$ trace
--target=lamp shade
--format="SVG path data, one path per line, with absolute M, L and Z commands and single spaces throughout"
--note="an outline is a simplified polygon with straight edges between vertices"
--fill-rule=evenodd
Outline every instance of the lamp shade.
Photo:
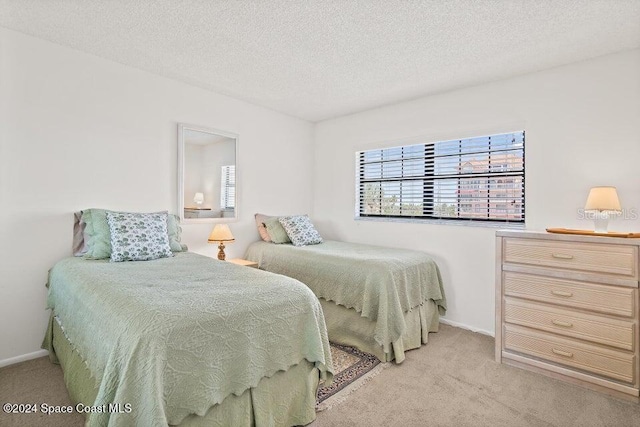
M 609 211 L 618 212 L 622 211 L 617 192 L 615 187 L 602 186 L 604 187 L 593 187 L 590 191 L 585 207 L 585 210 L 590 211 Z
M 214 228 L 209 237 L 207 242 L 230 242 L 235 240 L 232 234 L 228 225 L 224 224 L 217 224 Z
M 195 193 L 193 201 L 197 204 L 202 204 L 204 201 L 204 195 L 202 192 L 199 192 Z

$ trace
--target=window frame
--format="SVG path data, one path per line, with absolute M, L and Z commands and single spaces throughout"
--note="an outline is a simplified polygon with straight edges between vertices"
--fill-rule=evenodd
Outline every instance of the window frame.
M 423 142 L 414 139 L 401 145 L 378 148 L 363 149 L 356 152 L 355 166 L 356 170 L 355 177 L 355 220 L 362 220 L 405 222 L 434 223 L 442 224 L 524 228 L 526 223 L 526 130 L 516 130 L 479 136 Z M 377 181 L 382 189 L 382 182 L 399 182 L 400 186 L 407 181 L 423 181 L 422 214 L 415 215 L 364 213 L 366 200 L 364 183 Z M 435 190 L 437 180 L 457 180 L 457 192 L 455 198 L 456 214 L 460 215 L 460 206 L 470 204 L 460 194 L 460 183 L 462 179 L 475 183 L 474 188 L 486 189 L 487 217 L 439 216 L 435 214 L 436 195 Z M 422 176 L 403 176 L 404 170 L 400 177 L 384 178 L 382 171 L 379 178 L 365 178 L 364 164 L 378 163 L 382 164 L 386 162 L 400 161 L 400 168 L 404 168 L 404 149 L 416 146 L 424 146 L 424 150 L 419 159 L 423 161 L 425 170 Z M 505 182 L 507 178 L 521 179 L 521 197 L 518 201 L 521 218 L 490 218 L 492 210 L 494 215 L 498 208 L 505 209 L 508 216 L 508 208 L 496 206 L 491 207 L 492 198 L 489 193 L 492 189 L 490 181 L 495 181 L 495 189 L 508 189 L 512 183 Z M 462 157 L 471 154 L 487 156 L 487 172 L 455 173 L 440 175 L 436 174 L 436 158 L 458 156 L 459 161 L 458 167 L 460 171 L 463 164 Z M 507 153 L 516 150 L 522 150 L 522 170 L 510 171 L 504 164 L 492 165 L 490 156 L 498 152 Z M 522 135 L 522 147 L 491 150 L 491 139 L 510 134 Z M 462 141 L 488 138 L 488 150 L 467 152 L 462 150 Z M 460 149 L 457 154 L 435 155 L 436 144 L 456 142 L 460 142 Z M 400 159 L 392 159 L 384 160 L 382 153 L 390 149 L 403 149 Z M 365 153 L 381 152 L 381 161 L 364 161 Z M 487 182 L 483 188 L 482 180 Z M 402 209 L 402 201 L 399 208 Z M 499 166 L 499 170 L 494 170 Z

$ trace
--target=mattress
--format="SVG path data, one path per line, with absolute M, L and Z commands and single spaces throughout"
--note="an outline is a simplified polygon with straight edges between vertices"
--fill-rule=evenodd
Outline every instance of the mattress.
M 295 278 L 307 285 L 318 298 L 352 310 L 372 324 L 371 337 L 381 347 L 384 354 L 392 354 L 394 343 L 401 347 L 403 336 L 407 336 L 408 330 L 407 317 L 410 313 L 422 310 L 426 323 L 433 324 L 433 311 L 425 312 L 425 304 L 434 304 L 438 315 L 446 313 L 446 301 L 442 279 L 437 265 L 427 254 L 415 251 L 333 241 L 326 241 L 322 244 L 298 247 L 288 244 L 275 244 L 261 241 L 251 244 L 247 251 L 246 258 L 259 264 L 261 269 Z M 330 332 L 330 339 L 337 342 L 335 335 Z M 396 361 L 401 361 L 403 357 L 396 357 Z
M 128 413 L 91 413 L 88 417 L 88 425 L 178 425 L 193 416 L 201 417 L 231 396 L 239 396 L 256 387 L 263 379 L 307 363 L 330 382 L 332 371 L 329 345 L 321 306 L 308 288 L 295 280 L 188 253 L 181 253 L 174 257 L 144 262 L 113 263 L 72 258 L 62 260 L 51 269 L 49 280 L 48 304 L 64 329 L 64 336 L 81 358 L 92 378 L 99 378 L 94 404 L 131 403 L 135 409 Z
M 293 366 L 286 371 L 279 371 L 271 377 L 262 378 L 256 386 L 244 391 L 240 396 L 230 395 L 219 404 L 214 405 L 202 416 L 194 414 L 189 415 L 180 423 L 180 427 L 273 426 L 282 426 L 305 425 L 313 421 L 316 415 L 315 410 L 316 395 L 319 379 L 319 370 L 310 362 L 303 360 L 300 364 Z M 87 367 L 83 357 L 63 333 L 64 326 L 52 314 L 43 348 L 49 349 L 52 361 L 61 365 L 64 373 L 64 380 L 74 405 L 80 403 L 87 407 L 93 406 L 99 389 L 99 382 Z

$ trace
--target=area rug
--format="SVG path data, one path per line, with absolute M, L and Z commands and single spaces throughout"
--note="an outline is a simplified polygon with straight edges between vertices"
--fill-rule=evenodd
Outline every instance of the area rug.
M 325 387 L 321 384 L 318 390 L 317 396 L 316 411 L 322 411 L 328 409 L 346 400 L 350 394 L 361 387 L 383 370 L 391 364 L 389 363 L 383 363 L 371 354 L 363 352 L 353 347 L 331 343 L 331 350 L 332 360 L 335 372 L 333 382 L 329 386 Z

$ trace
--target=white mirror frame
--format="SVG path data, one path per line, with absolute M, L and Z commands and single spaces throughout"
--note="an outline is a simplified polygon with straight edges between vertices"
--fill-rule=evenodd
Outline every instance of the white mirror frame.
M 178 211 L 181 223 L 193 224 L 200 223 L 228 223 L 238 221 L 239 215 L 238 209 L 239 191 L 238 172 L 239 134 L 206 127 L 182 123 L 178 123 Z M 184 131 L 189 130 L 213 134 L 235 139 L 235 160 L 236 170 L 235 197 L 236 205 L 234 209 L 234 217 L 230 218 L 185 218 L 184 211 L 185 206 L 184 204 L 185 150 Z

